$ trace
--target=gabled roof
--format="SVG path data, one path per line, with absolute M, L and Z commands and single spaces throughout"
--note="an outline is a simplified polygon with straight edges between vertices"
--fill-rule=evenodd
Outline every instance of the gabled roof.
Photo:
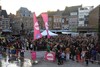
M 90 14 L 97 9 L 99 13 L 99 11 L 100 5 L 99 5 L 96 7 L 91 11 L 90 11 L 89 15 Z
M 0 13 L 1 18 L 3 14 L 4 18 L 8 18 L 8 16 L 6 10 L 1 10 Z
M 56 10 L 58 11 L 52 11 L 48 12 L 49 17 L 50 16 L 57 15 L 62 15 L 64 11 Z
M 78 8 L 82 7 L 82 5 L 78 5 L 78 6 L 66 7 L 63 13 L 63 15 L 70 15 L 70 12 L 78 12 Z
M 61 11 L 57 10 L 56 13 L 56 15 L 62 15 L 64 11 Z
M 48 16 L 52 16 L 56 14 L 56 11 L 51 11 L 47 12 L 48 14 Z

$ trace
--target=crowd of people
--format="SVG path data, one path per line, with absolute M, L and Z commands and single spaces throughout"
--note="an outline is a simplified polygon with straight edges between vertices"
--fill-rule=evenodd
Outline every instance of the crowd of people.
M 12 57 L 15 57 L 15 61 L 17 57 L 18 59 L 19 55 L 17 54 L 20 54 L 20 57 L 24 57 L 24 54 L 25 50 L 41 51 L 45 51 L 49 52 L 52 51 L 56 53 L 56 56 L 58 65 L 62 65 L 65 61 L 69 61 L 70 60 L 78 62 L 86 62 L 86 64 L 87 66 L 90 61 L 93 63 L 97 61 L 99 64 L 100 62 L 100 44 L 98 42 L 98 38 L 95 36 L 87 36 L 89 37 L 79 36 L 73 37 L 69 35 L 60 35 L 52 37 L 51 37 L 48 39 L 47 37 L 43 37 L 37 40 L 33 41 L 32 38 L 26 37 L 27 38 L 17 37 L 19 38 L 14 37 L 15 39 L 15 40 L 11 42 L 11 41 L 8 40 L 10 39 L 6 39 L 5 43 L 1 38 L 0 41 L 0 51 L 1 51 L 0 53 L 4 53 L 4 52 L 8 54 L 12 61 Z
M 40 45 L 44 50 L 46 46 L 46 49 L 48 52 L 53 51 L 56 53 L 56 57 L 58 61 L 58 65 L 60 65 L 64 63 L 65 61 L 69 61 L 70 59 L 74 61 L 81 62 L 86 62 L 86 64 L 87 66 L 90 61 L 93 63 L 96 62 L 100 63 L 100 44 L 98 42 L 98 38 L 95 36 L 86 36 L 88 37 L 83 36 L 79 36 L 73 37 L 69 35 L 58 35 L 60 36 L 52 37 L 49 39 L 48 39 L 45 37 L 34 42 L 34 44 L 38 45 L 37 46 L 37 49 L 40 49 Z

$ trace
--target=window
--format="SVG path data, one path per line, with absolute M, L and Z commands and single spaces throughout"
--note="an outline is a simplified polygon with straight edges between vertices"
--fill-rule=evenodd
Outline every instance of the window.
M 56 22 L 56 19 L 54 17 L 54 22 Z
M 2 26 L 2 30 L 3 29 L 6 27 Z
M 8 21 L 5 21 L 5 23 L 8 23 Z
M 62 23 L 64 23 L 64 19 L 62 19 Z
M 52 21 L 52 18 L 49 18 L 49 21 Z
M 80 8 L 80 10 L 84 10 L 84 8 Z
M 77 15 L 77 12 L 71 12 L 70 15 L 72 16 L 73 15 Z
M 84 18 L 79 18 L 79 21 L 84 21 Z
M 66 18 L 66 21 L 68 21 L 68 18 Z
M 25 16 L 25 14 L 22 15 Z
M 88 21 L 85 21 L 85 24 L 88 24 Z
M 6 23 L 2 22 L 3 25 Z
M 58 17 L 56 22 L 59 22 L 59 18 Z
M 62 22 L 62 20 L 63 19 L 59 18 L 59 22 Z

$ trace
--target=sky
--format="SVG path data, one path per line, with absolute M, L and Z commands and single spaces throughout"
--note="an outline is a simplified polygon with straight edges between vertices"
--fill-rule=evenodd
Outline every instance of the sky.
M 56 11 L 57 9 L 62 10 L 64 10 L 66 6 L 70 7 L 71 6 L 75 6 L 79 5 L 86 6 L 92 6 L 96 7 L 96 6 L 100 5 L 100 0 L 0 0 L 1 2 L 0 3 L 2 7 L 2 9 L 6 10 L 8 14 L 11 13 L 16 14 L 16 10 L 17 11 L 21 8 L 19 7 L 24 7 L 28 8 L 28 10 L 32 11 L 30 12 L 35 12 L 36 14 L 37 15 L 38 15 L 43 12 L 52 11 Z

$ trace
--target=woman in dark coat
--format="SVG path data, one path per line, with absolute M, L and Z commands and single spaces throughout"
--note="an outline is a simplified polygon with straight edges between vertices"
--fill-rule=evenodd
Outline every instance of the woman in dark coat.
M 88 50 L 85 54 L 85 60 L 87 66 L 89 64 L 90 54 Z

